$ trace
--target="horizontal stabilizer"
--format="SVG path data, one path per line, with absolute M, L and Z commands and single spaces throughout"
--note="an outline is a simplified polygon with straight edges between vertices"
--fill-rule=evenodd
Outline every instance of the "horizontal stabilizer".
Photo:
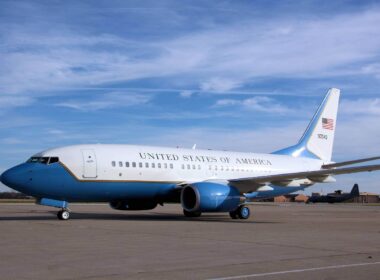
M 340 167 L 344 166 L 349 165 L 366 162 L 370 161 L 379 160 L 380 158 L 380 157 L 369 157 L 371 158 L 366 158 L 355 160 L 348 161 L 336 163 L 323 165 L 322 168 L 326 169 Z

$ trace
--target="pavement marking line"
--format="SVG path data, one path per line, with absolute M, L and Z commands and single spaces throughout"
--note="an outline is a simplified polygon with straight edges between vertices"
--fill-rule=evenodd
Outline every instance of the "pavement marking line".
M 370 263 L 358 263 L 342 265 L 336 265 L 332 266 L 320 267 L 301 269 L 282 271 L 263 273 L 254 274 L 242 275 L 226 277 L 207 279 L 210 280 L 227 280 L 234 279 L 249 278 L 266 276 L 277 275 L 292 273 L 296 273 L 313 271 L 324 270 L 335 269 L 351 267 L 365 266 L 374 265 L 379 265 L 380 263 L 380 262 L 374 262 Z

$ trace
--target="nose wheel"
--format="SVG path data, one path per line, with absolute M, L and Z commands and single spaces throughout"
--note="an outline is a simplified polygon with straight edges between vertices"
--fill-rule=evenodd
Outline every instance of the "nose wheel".
M 60 221 L 61 220 L 68 220 L 70 217 L 70 213 L 67 209 L 63 209 L 61 210 L 57 213 L 57 216 Z

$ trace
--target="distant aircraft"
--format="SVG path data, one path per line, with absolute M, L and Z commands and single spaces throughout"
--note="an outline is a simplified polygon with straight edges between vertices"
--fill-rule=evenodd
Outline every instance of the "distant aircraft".
M 337 191 L 333 193 L 330 193 L 326 195 L 315 195 L 310 197 L 306 203 L 337 203 L 346 201 L 359 196 L 360 195 L 359 190 L 358 184 L 355 184 L 352 189 L 350 193 L 342 193 L 341 191 Z
M 1 181 L 6 185 L 25 194 L 36 197 L 38 204 L 60 208 L 57 217 L 62 220 L 69 220 L 68 202 L 108 202 L 112 208 L 119 210 L 145 210 L 152 209 L 167 202 L 181 203 L 185 217 L 199 217 L 202 212 L 228 212 L 232 218 L 247 219 L 251 213 L 246 203 L 255 198 L 267 198 L 289 193 L 308 187 L 316 183 L 335 182 L 333 175 L 379 170 L 380 165 L 373 165 L 349 167 L 344 166 L 368 161 L 380 158 L 376 157 L 338 163 L 331 162 L 340 92 L 338 89 L 330 89 L 318 109 L 300 140 L 296 145 L 268 154 L 251 153 L 143 146 L 121 145 L 105 145 L 101 144 L 69 146 L 47 150 L 34 155 L 27 161 L 4 172 L 1 176 Z

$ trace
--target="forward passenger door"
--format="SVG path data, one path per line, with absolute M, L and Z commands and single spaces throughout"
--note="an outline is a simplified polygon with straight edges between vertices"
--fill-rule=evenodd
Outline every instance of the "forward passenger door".
M 92 149 L 84 149 L 82 150 L 83 162 L 83 178 L 96 178 L 97 176 L 97 164 L 95 151 Z

